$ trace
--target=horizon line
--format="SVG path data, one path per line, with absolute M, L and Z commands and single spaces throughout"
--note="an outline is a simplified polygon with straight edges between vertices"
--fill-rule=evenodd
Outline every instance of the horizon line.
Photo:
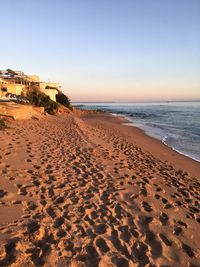
M 200 99 L 196 99 L 198 100 L 152 100 L 136 101 L 71 101 L 71 103 L 153 103 L 158 102 L 156 103 L 163 102 L 167 102 L 165 103 L 170 102 L 200 102 Z

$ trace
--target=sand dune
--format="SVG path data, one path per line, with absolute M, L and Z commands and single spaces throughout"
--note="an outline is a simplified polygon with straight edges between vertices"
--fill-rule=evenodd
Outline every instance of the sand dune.
M 0 236 L 0 266 L 109 266 L 199 266 L 200 262 L 199 193 L 200 184 L 199 179 L 200 165 L 165 148 L 157 141 L 150 140 L 132 128 L 119 125 L 120 119 L 101 114 L 75 115 L 71 114 L 59 116 L 50 116 L 44 119 L 13 122 L 10 129 L 0 133 Z

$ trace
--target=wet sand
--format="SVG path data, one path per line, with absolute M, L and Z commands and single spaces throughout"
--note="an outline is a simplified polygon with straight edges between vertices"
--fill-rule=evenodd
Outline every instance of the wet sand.
M 138 128 L 122 125 L 123 119 L 105 114 L 96 114 L 87 113 L 51 116 L 45 118 L 13 122 L 10 129 L 0 132 L 0 266 L 151 266 L 200 266 L 200 260 L 200 219 L 199 214 L 200 184 L 199 180 L 200 172 L 200 164 L 173 151 L 157 140 L 147 136 Z

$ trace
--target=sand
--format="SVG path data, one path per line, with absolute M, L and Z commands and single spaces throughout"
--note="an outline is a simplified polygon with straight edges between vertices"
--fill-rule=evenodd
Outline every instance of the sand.
M 145 135 L 142 131 L 136 128 L 122 125 L 123 119 L 104 114 L 83 113 L 78 114 L 47 116 L 43 118 L 11 122 L 11 128 L 0 132 L 0 266 L 122 266 L 200 266 L 199 187 L 200 164 L 173 151 L 154 139 Z
M 42 107 L 37 107 L 30 105 L 25 105 L 13 102 L 1 102 L 0 105 L 0 116 L 2 117 L 6 117 L 8 116 L 13 118 L 17 120 L 21 119 L 29 119 L 33 117 L 41 118 L 43 116 L 44 112 L 44 108 Z

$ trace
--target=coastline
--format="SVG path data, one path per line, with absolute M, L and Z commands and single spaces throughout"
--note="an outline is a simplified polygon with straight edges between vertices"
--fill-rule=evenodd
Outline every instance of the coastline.
M 134 142 L 143 149 L 147 152 L 152 154 L 154 156 L 173 165 L 178 169 L 183 169 L 188 172 L 194 177 L 198 177 L 199 179 L 200 173 L 200 163 L 192 158 L 182 154 L 164 143 L 160 140 L 147 134 L 144 130 L 136 126 L 131 122 L 131 125 L 127 125 L 130 121 L 126 118 L 117 114 L 113 115 L 108 112 L 104 112 L 99 116 L 105 118 L 109 118 L 110 123 L 115 123 L 119 125 L 123 133 L 128 132 L 130 138 L 132 134 L 132 141 Z M 91 111 L 89 114 L 92 115 Z
M 10 128 L 0 132 L 0 211 L 0 265 L 27 266 L 64 266 L 77 267 L 90 266 L 109 267 L 126 266 L 130 267 L 150 265 L 163 266 L 198 266 L 200 262 L 199 252 L 200 248 L 199 244 L 200 234 L 198 229 L 200 220 L 198 204 L 200 183 L 199 182 L 200 164 L 175 152 L 157 140 L 147 135 L 140 129 L 136 127 L 124 125 L 125 120 L 121 117 L 114 117 L 107 113 L 76 110 L 72 113 L 45 116 L 35 119 L 11 121 Z
M 184 102 L 184 104 L 180 104 L 180 102 L 169 102 L 168 104 L 164 102 L 160 102 L 156 103 L 120 103 L 113 105 L 108 105 L 103 103 L 91 105 L 87 104 L 81 108 L 92 109 L 90 110 L 96 109 L 98 110 L 102 108 L 102 110 L 116 116 L 122 116 L 129 121 L 130 125 L 132 125 L 141 129 L 148 135 L 162 141 L 164 143 L 171 148 L 181 154 L 191 158 L 196 161 L 200 162 L 200 155 L 199 153 L 200 149 L 199 145 L 200 141 L 199 136 L 199 129 L 200 125 L 198 119 L 199 107 L 200 109 L 199 102 L 193 105 L 192 102 Z
M 157 138 L 150 134 L 146 131 L 140 127 L 134 124 L 135 123 L 131 121 L 125 116 L 124 118 L 128 120 L 128 122 L 124 124 L 127 125 L 132 126 L 140 129 L 148 136 L 149 136 L 157 140 L 158 140 L 171 149 L 179 154 L 180 154 L 197 162 L 200 163 L 200 160 L 198 160 L 185 152 L 185 153 L 180 151 L 177 149 L 173 147 L 166 143 L 165 138 L 166 140 L 166 135 L 165 137 L 161 139 Z
M 200 163 L 200 160 L 199 160 L 195 158 L 189 154 L 188 154 L 185 152 L 180 151 L 174 147 L 170 146 L 166 141 L 165 142 L 166 136 L 161 139 L 158 139 L 160 138 L 153 136 L 155 135 L 148 133 L 146 130 L 141 127 L 135 124 L 133 121 L 129 120 L 129 119 L 126 115 L 122 115 L 114 113 L 110 113 L 108 112 L 106 113 L 110 114 L 114 116 L 118 116 L 121 117 L 125 119 L 125 125 L 134 127 L 138 128 L 143 131 L 146 135 L 151 137 L 157 140 L 158 140 L 171 149 L 179 154 L 180 154 L 197 162 Z

